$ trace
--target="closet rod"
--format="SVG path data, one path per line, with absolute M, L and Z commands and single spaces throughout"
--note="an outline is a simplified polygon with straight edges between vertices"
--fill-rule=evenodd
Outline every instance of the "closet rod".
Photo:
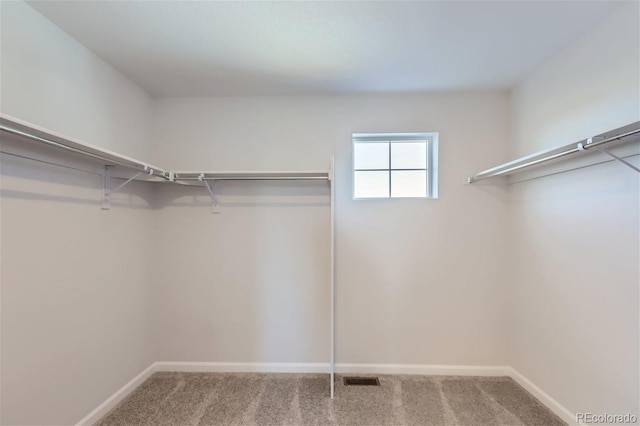
M 283 176 L 279 177 L 275 176 L 256 176 L 254 177 L 205 177 L 204 179 L 208 180 L 227 181 L 240 181 L 251 180 L 255 181 L 270 180 L 278 180 L 282 181 L 287 180 L 329 180 L 329 177 L 309 177 L 311 176 L 304 177 L 300 176 L 296 177 L 287 177 Z M 176 176 L 174 180 L 198 180 L 198 177 L 180 177 Z
M 207 180 L 243 181 L 272 180 L 317 180 L 330 181 L 330 171 L 272 171 L 246 172 L 230 172 L 168 171 L 104 149 L 87 144 L 71 140 L 48 130 L 4 114 L 0 114 L 0 131 L 9 133 L 50 146 L 97 160 L 101 161 L 106 165 L 114 165 L 121 166 L 171 181 L 191 181 L 200 180 L 200 176 Z
M 1 131 L 25 138 L 57 148 L 82 155 L 90 158 L 102 161 L 109 165 L 116 165 L 144 172 L 148 174 L 166 179 L 167 177 L 167 172 L 159 168 L 139 161 L 102 150 L 96 147 L 93 147 L 75 142 L 67 141 L 62 138 L 53 136 L 57 140 L 54 140 L 43 132 L 42 136 L 4 124 L 7 120 L 3 117 L 0 126 Z
M 636 122 L 601 135 L 586 139 L 578 143 L 574 143 L 544 151 L 520 158 L 491 168 L 480 172 L 467 178 L 469 184 L 497 176 L 506 175 L 519 171 L 526 168 L 582 151 L 586 151 L 592 148 L 621 140 L 640 133 L 640 122 Z
M 276 180 L 282 181 L 289 180 L 329 180 L 329 172 L 175 172 L 170 176 L 177 181 L 201 180 L 201 175 L 205 180 L 226 181 L 253 181 Z

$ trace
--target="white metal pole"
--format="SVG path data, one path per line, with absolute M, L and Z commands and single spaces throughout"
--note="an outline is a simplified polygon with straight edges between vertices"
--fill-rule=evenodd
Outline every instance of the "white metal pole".
M 331 303 L 330 301 L 331 309 L 331 342 L 330 371 L 330 387 L 331 399 L 334 399 L 335 375 L 335 160 L 333 155 L 331 161 L 330 190 L 331 239 L 330 250 L 330 269 Z

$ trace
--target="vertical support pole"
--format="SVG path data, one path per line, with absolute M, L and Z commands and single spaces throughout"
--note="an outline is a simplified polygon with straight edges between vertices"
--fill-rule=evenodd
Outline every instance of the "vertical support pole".
M 331 338 L 330 371 L 330 396 L 333 400 L 335 391 L 335 161 L 333 155 L 331 159 L 330 181 L 329 179 L 330 189 L 330 213 L 331 217 L 330 222 L 331 232 L 330 253 L 330 295 L 331 299 L 330 303 L 331 307 L 331 330 L 330 334 Z
M 103 202 L 101 208 L 103 210 L 110 210 L 110 197 L 111 193 L 110 184 L 110 169 L 114 166 L 105 165 L 104 168 L 103 179 L 103 183 L 104 193 Z

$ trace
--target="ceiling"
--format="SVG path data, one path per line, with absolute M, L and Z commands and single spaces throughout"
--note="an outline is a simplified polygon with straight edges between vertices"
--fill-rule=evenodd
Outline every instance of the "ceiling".
M 604 1 L 487 1 L 363 2 L 331 1 L 314 2 L 174 1 L 27 1 L 33 8 L 154 96 L 244 96 L 508 89 L 546 60 L 560 52 L 587 30 L 610 13 L 618 2 Z

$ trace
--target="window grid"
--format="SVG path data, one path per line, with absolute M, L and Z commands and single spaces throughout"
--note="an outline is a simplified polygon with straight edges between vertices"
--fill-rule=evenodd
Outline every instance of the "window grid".
M 390 198 L 432 198 L 429 183 L 430 173 L 429 173 L 431 161 L 430 153 L 431 149 L 430 148 L 431 140 L 428 138 L 411 139 L 402 137 L 396 140 L 354 140 L 354 144 L 363 143 L 388 143 L 388 168 L 357 168 L 353 168 L 355 177 L 355 172 L 372 172 L 376 171 L 381 172 L 387 172 L 388 176 L 388 189 L 386 197 L 356 197 L 359 199 L 365 199 L 370 198 L 375 199 Z M 409 171 L 425 171 L 425 180 L 426 190 L 424 196 L 416 197 L 404 197 L 400 196 L 396 197 L 392 196 L 392 176 L 394 171 L 398 172 Z M 394 144 L 409 143 L 416 143 L 419 142 L 424 142 L 426 146 L 425 168 L 392 168 L 392 148 Z

